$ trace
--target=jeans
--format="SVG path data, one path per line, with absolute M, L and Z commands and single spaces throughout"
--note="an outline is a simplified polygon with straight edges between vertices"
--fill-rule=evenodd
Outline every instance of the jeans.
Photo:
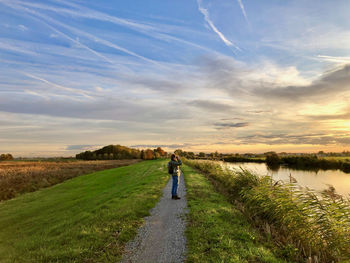
M 177 194 L 178 186 L 178 182 L 179 178 L 176 174 L 175 177 L 173 174 L 172 179 L 172 196 L 178 195 Z

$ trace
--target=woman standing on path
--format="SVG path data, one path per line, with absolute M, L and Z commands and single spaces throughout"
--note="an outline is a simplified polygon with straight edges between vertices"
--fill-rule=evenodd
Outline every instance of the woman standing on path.
M 179 178 L 181 174 L 180 165 L 182 165 L 182 163 L 179 157 L 174 154 L 172 154 L 171 157 L 171 159 L 168 164 L 168 170 L 171 175 L 172 173 L 172 199 L 178 200 L 179 199 L 180 199 L 177 194 Z

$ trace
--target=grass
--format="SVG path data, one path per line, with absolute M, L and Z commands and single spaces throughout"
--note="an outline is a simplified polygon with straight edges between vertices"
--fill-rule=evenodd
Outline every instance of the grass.
M 279 248 L 278 255 L 283 257 L 290 261 L 327 263 L 332 262 L 349 262 L 350 258 L 350 200 L 338 196 L 331 192 L 323 192 L 321 196 L 310 190 L 301 188 L 294 184 L 275 183 L 269 176 L 258 176 L 247 171 L 238 172 L 225 169 L 221 166 L 212 162 L 194 161 L 187 160 L 185 164 L 190 164 L 205 173 L 225 196 L 242 211 L 245 216 L 266 238 L 274 241 L 275 246 Z
M 8 161 L 0 162 L 0 201 L 10 199 L 27 192 L 32 192 L 44 187 L 48 187 L 80 175 L 91 173 L 97 171 L 124 166 L 138 162 L 141 160 L 123 160 L 101 161 L 82 161 L 63 159 L 59 161 L 54 161 Z
M 284 261 L 275 257 L 271 249 L 272 245 L 262 241 L 262 239 L 258 231 L 254 230 L 246 219 L 239 210 L 234 207 L 223 195 L 217 192 L 207 178 L 185 165 L 183 169 L 186 181 L 188 206 L 189 206 L 188 223 L 186 232 L 188 249 L 187 262 L 191 263 L 198 262 L 235 262 L 239 263 L 252 262 L 265 262 L 271 263 Z
M 133 165 L 93 173 L 77 177 L 57 185 L 30 193 L 24 194 L 16 198 L 0 203 L 0 262 L 118 262 L 121 257 L 125 243 L 134 237 L 138 228 L 143 223 L 143 218 L 149 214 L 149 210 L 154 206 L 161 196 L 161 190 L 165 185 L 168 178 L 165 160 L 143 161 Z

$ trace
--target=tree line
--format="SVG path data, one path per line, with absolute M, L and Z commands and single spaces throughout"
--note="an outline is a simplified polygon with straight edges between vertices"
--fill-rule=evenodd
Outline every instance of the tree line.
M 87 160 L 110 160 L 133 159 L 140 159 L 149 160 L 167 157 L 168 153 L 166 152 L 160 147 L 152 150 L 152 149 L 141 150 L 132 148 L 126 146 L 118 145 L 109 145 L 94 151 L 87 151 L 77 154 L 76 155 L 76 159 Z

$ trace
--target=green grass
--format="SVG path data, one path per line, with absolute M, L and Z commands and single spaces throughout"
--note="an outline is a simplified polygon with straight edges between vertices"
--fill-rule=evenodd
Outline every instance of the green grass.
M 138 228 L 149 211 L 156 203 L 161 195 L 161 190 L 165 185 L 168 178 L 165 160 L 145 161 L 134 165 L 112 169 L 81 176 L 57 185 L 31 193 L 25 194 L 17 198 L 0 203 L 0 262 L 117 262 L 121 257 L 125 243 L 134 237 Z
M 259 233 L 253 229 L 243 215 L 231 204 L 227 200 L 223 195 L 215 191 L 213 186 L 208 179 L 188 166 L 184 165 L 183 170 L 186 181 L 187 193 L 187 197 L 189 209 L 187 231 L 186 229 L 188 252 L 188 263 L 197 262 L 235 262 L 239 263 L 250 262 L 266 262 L 271 263 L 284 261 L 275 257 L 271 250 L 271 244 L 263 243 Z

